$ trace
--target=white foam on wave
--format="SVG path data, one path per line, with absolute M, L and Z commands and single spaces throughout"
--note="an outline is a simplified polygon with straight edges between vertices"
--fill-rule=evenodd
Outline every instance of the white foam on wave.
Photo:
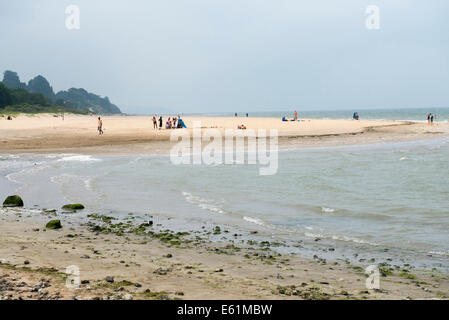
M 256 224 L 260 226 L 265 226 L 265 223 L 261 220 L 259 219 L 246 216 L 244 216 L 243 219 L 244 220 L 251 223 Z
M 330 239 L 339 241 L 350 242 L 361 244 L 367 244 L 373 246 L 378 246 L 378 244 L 373 242 L 365 241 L 365 240 L 352 237 L 333 235 L 328 235 L 316 233 L 305 232 L 304 235 L 307 237 L 313 238 L 317 238 Z
M 449 252 L 435 251 L 429 251 L 428 254 L 442 256 L 449 256 Z
M 226 212 L 212 200 L 208 199 L 205 199 L 198 196 L 196 196 L 188 192 L 182 192 L 183 195 L 186 201 L 189 203 L 196 205 L 202 209 L 213 212 L 222 214 Z
M 95 158 L 90 155 L 74 155 L 72 156 L 67 156 L 57 160 L 58 162 L 71 161 L 87 162 L 88 161 L 102 161 L 101 159 Z
M 336 209 L 332 208 L 325 207 L 321 207 L 321 211 L 324 213 L 332 213 L 336 211 Z

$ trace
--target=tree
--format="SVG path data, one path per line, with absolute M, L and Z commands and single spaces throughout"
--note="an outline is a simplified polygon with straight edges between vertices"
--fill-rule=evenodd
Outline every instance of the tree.
M 52 88 L 49 83 L 43 76 L 39 75 L 29 81 L 28 83 L 27 90 L 32 93 L 39 93 L 43 95 L 48 98 L 53 99 L 54 97 L 54 93 Z
M 25 83 L 20 82 L 20 80 L 16 72 L 15 72 L 7 70 L 4 73 L 3 84 L 7 87 L 11 89 L 25 89 L 26 85 Z
M 9 89 L 2 83 L 0 83 L 0 109 L 3 109 L 4 107 L 12 104 L 12 98 Z

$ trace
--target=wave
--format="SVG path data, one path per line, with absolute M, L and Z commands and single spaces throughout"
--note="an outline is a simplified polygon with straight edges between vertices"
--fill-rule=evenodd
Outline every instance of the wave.
M 261 226 L 265 226 L 265 224 L 262 220 L 255 218 L 244 216 L 243 219 L 244 220 L 251 223 Z
M 182 192 L 183 195 L 186 201 L 189 203 L 196 205 L 202 209 L 216 213 L 224 214 L 226 211 L 222 208 L 212 200 L 210 199 L 205 199 L 198 196 L 196 196 L 188 192 Z
M 95 158 L 90 155 L 75 155 L 71 156 L 67 156 L 57 160 L 58 162 L 71 161 L 77 161 L 81 162 L 92 161 L 102 161 L 101 159 Z
M 312 238 L 317 238 L 330 239 L 339 241 L 350 242 L 361 244 L 367 244 L 373 246 L 379 246 L 379 244 L 361 239 L 355 238 L 356 237 L 351 237 L 335 235 L 328 235 L 316 233 L 306 232 L 303 234 L 307 237 Z
M 428 254 L 442 256 L 449 256 L 449 252 L 435 251 L 429 251 Z

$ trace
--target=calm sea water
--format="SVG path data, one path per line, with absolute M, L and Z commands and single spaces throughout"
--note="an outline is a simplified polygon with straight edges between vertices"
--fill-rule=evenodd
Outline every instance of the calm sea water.
M 184 228 L 197 227 L 207 223 L 243 231 L 260 230 L 258 237 L 287 241 L 288 246 L 284 250 L 310 256 L 325 247 L 336 248 L 332 253 L 325 250 L 320 254 L 348 258 L 375 258 L 379 261 L 392 260 L 426 267 L 449 268 L 449 162 L 449 139 L 435 139 L 426 141 L 345 147 L 329 147 L 282 151 L 279 155 L 279 172 L 272 176 L 259 176 L 257 165 L 220 165 L 216 166 L 190 165 L 176 166 L 171 164 L 168 156 L 133 155 L 129 156 L 48 155 L 0 155 L 0 199 L 16 192 L 23 197 L 28 207 L 59 208 L 63 203 L 78 202 L 85 204 L 88 211 L 119 215 L 147 213 L 174 218 Z
M 297 110 L 300 118 L 315 118 L 319 119 L 323 118 L 330 119 L 351 119 L 354 112 L 359 112 L 360 119 L 371 120 L 399 120 L 422 121 L 426 121 L 426 116 L 429 112 L 435 115 L 437 121 L 442 121 L 447 122 L 449 119 L 449 108 L 437 108 L 429 107 L 427 108 L 381 109 L 365 110 L 361 109 L 324 111 L 305 111 Z M 294 109 L 286 111 L 266 112 L 249 112 L 249 117 L 274 117 L 281 118 L 285 116 L 293 117 L 293 113 Z M 210 113 L 207 115 L 222 116 L 234 116 L 235 112 L 230 112 L 226 113 Z M 239 112 L 237 116 L 246 116 L 246 112 Z

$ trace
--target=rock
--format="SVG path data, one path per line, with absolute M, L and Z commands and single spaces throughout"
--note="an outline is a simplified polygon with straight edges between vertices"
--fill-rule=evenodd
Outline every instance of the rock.
M 49 229 L 58 229 L 62 228 L 62 226 L 60 220 L 52 220 L 50 221 L 46 224 L 46 228 Z
M 139 288 L 143 286 L 142 285 L 138 283 L 137 284 L 136 282 L 135 287 Z
M 74 211 L 79 210 L 81 210 L 85 208 L 84 205 L 80 204 L 67 204 L 63 206 L 62 205 L 62 209 Z
M 11 195 L 13 196 L 9 196 L 4 200 L 3 205 L 3 207 L 22 207 L 24 206 L 23 201 L 20 196 L 16 195 Z
M 24 263 L 26 265 L 30 264 L 31 263 L 27 260 L 25 260 Z
M 126 293 L 123 297 L 124 300 L 133 300 L 133 296 L 132 295 L 128 293 L 127 295 Z
M 107 276 L 105 279 L 106 282 L 113 283 L 114 281 L 114 277 L 112 276 Z

